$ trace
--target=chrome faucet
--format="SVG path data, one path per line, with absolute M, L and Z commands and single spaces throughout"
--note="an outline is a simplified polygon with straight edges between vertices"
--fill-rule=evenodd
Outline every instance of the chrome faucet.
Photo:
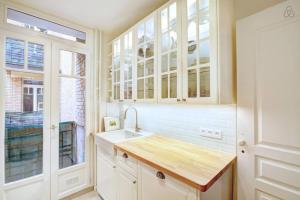
M 138 127 L 138 112 L 136 108 L 132 106 L 129 106 L 125 111 L 124 118 L 124 122 L 126 120 L 127 116 L 127 111 L 131 109 L 135 111 L 135 121 L 136 119 L 135 124 L 136 122 L 135 127 L 135 132 L 139 132 L 140 129 Z

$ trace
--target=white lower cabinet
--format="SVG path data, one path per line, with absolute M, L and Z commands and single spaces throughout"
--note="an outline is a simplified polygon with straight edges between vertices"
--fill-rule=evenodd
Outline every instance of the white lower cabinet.
M 98 184 L 97 189 L 100 194 L 104 200 L 116 200 L 117 198 L 117 184 L 116 167 L 115 163 L 109 161 L 102 157 L 103 158 L 98 158 L 98 174 L 97 179 Z
M 119 167 L 117 169 L 117 192 L 117 199 L 120 200 L 137 200 L 138 194 L 137 190 L 138 188 L 137 183 L 137 179 Z
M 139 200 L 200 200 L 199 196 L 196 190 L 170 177 L 154 169 L 143 164 L 140 164 L 139 167 L 138 179 L 139 183 Z

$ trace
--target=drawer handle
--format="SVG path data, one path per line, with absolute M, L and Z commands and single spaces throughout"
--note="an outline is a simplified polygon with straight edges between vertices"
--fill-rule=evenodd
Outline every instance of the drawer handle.
M 156 177 L 163 180 L 164 178 L 165 180 L 165 176 L 162 172 L 158 171 L 156 175 Z
M 128 158 L 128 155 L 125 153 L 121 156 L 126 159 Z

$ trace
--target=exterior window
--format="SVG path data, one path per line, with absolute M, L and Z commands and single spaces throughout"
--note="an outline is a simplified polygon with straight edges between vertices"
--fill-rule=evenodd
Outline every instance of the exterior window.
M 24 80 L 23 91 L 23 112 L 32 112 L 43 111 L 43 85 L 38 83 L 40 82 L 38 81 Z
M 86 33 L 68 27 L 40 18 L 21 12 L 10 8 L 8 8 L 7 11 L 7 23 L 17 26 L 23 27 L 29 29 L 39 32 L 41 32 L 57 37 L 65 39 L 82 43 L 86 44 Z

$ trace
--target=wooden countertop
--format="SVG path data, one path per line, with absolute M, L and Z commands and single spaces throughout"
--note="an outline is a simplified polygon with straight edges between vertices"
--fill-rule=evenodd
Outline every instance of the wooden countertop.
M 162 136 L 154 135 L 115 144 L 116 149 L 125 152 L 130 156 L 155 168 L 158 170 L 203 192 L 207 191 L 214 182 L 234 163 L 236 156 L 211 150 L 203 147 L 188 143 Z

